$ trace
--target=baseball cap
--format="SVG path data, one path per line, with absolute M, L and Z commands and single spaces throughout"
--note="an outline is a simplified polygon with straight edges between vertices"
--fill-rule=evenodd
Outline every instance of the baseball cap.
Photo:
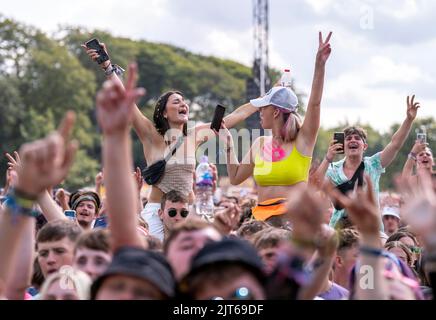
M 104 281 L 109 277 L 115 275 L 123 275 L 135 277 L 149 282 L 153 285 L 169 298 L 175 296 L 175 288 L 176 282 L 171 267 L 164 256 L 157 252 L 145 250 L 141 248 L 131 247 L 123 247 L 116 251 L 112 261 L 107 270 L 99 277 L 95 280 L 91 287 L 91 299 L 95 299 L 96 295 Z
M 250 100 L 250 102 L 253 106 L 258 108 L 267 106 L 272 105 L 279 108 L 284 109 L 290 112 L 296 111 L 298 104 L 298 99 L 296 95 L 290 88 L 278 86 L 279 87 L 274 87 L 267 92 L 265 96 L 255 99 Z
M 401 220 L 401 217 L 400 217 L 398 208 L 392 207 L 384 207 L 383 209 L 382 216 L 393 216 Z

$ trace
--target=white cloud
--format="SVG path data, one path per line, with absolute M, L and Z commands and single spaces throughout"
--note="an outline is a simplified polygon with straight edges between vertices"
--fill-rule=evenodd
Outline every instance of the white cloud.
M 248 65 L 252 62 L 253 59 L 250 50 L 246 50 L 251 48 L 251 44 L 249 40 L 251 35 L 246 32 L 241 35 L 243 36 L 238 35 L 237 37 L 230 33 L 217 30 L 214 30 L 206 36 L 206 48 L 208 48 L 209 53 L 213 52 L 214 55 L 218 56 L 227 57 L 234 60 L 241 61 Z

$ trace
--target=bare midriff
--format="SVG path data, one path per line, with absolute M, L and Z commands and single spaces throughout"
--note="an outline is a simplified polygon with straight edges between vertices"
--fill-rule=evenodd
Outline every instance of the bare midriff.
M 270 199 L 277 198 L 281 198 L 292 199 L 293 194 L 294 194 L 298 191 L 302 190 L 307 187 L 307 182 L 304 181 L 290 186 L 257 186 L 258 198 L 259 203 Z

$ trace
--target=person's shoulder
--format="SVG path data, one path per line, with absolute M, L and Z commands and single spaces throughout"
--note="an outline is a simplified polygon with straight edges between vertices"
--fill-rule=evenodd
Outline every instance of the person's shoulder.
M 374 154 L 373 155 L 364 157 L 363 162 L 364 160 L 365 165 L 368 165 L 374 167 L 380 167 L 381 169 L 381 152 L 378 152 Z

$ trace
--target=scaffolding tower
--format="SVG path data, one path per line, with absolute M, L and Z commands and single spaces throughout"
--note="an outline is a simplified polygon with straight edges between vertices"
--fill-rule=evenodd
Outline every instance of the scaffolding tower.
M 270 85 L 270 80 L 268 74 L 268 41 L 269 21 L 268 8 L 269 10 L 268 0 L 253 0 L 253 12 L 254 34 L 254 56 L 252 72 L 252 78 L 248 79 L 246 85 L 246 95 L 248 100 L 264 95 L 267 89 Z M 246 120 L 247 127 L 250 129 L 257 129 L 261 128 L 259 114 L 257 112 Z

